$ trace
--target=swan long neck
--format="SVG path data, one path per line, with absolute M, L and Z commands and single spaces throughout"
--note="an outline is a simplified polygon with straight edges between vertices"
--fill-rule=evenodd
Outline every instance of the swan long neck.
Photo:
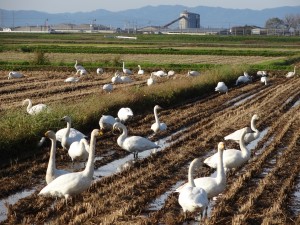
M 158 125 L 160 121 L 159 120 L 157 112 L 157 107 L 154 107 L 154 111 L 155 121 Z
M 55 163 L 56 159 L 55 157 L 56 153 L 56 139 L 54 138 L 50 138 L 51 140 L 51 144 L 50 155 L 47 169 L 47 173 L 51 173 L 51 171 L 53 171 L 56 167 L 56 161 Z
M 124 140 L 128 135 L 128 133 L 127 129 L 123 124 L 121 128 L 122 128 L 122 134 L 120 135 L 120 139 Z
M 32 107 L 32 103 L 29 99 L 25 101 L 28 102 L 27 108 L 27 112 L 29 112 Z
M 125 63 L 123 61 L 123 69 L 125 69 Z
M 241 136 L 240 138 L 239 145 L 240 143 L 240 147 L 242 154 L 243 157 L 247 157 L 250 153 L 247 148 L 245 144 L 245 140 L 244 138 L 246 134 L 246 132 L 244 131 Z
M 222 151 L 219 147 L 218 149 L 218 159 L 217 170 L 217 174 L 216 179 L 218 183 L 223 183 L 221 182 L 225 180 L 223 179 L 227 179 L 226 178 L 223 162 L 223 149 Z
M 95 152 L 96 138 L 94 134 L 92 134 L 91 139 L 89 150 L 88 149 L 89 154 L 88 159 L 87 161 L 85 170 L 83 172 L 84 175 L 92 179 L 94 172 L 94 164 Z
M 71 126 L 71 121 L 67 121 L 67 129 L 65 135 L 66 138 L 69 137 Z
M 255 123 L 256 119 L 252 119 L 251 122 L 251 128 L 255 133 L 259 131 L 258 130 L 255 125 Z M 266 79 L 265 82 L 266 84 Z
M 189 167 L 188 176 L 188 184 L 192 187 L 196 187 L 194 180 L 194 176 L 192 175 L 194 175 L 195 167 L 197 163 L 198 160 L 196 159 L 194 159 L 191 163 Z

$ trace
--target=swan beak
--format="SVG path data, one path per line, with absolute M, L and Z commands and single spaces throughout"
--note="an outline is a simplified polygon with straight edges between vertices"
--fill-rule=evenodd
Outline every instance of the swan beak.
M 98 136 L 102 136 L 103 135 L 103 131 L 101 130 L 99 130 L 98 135 Z

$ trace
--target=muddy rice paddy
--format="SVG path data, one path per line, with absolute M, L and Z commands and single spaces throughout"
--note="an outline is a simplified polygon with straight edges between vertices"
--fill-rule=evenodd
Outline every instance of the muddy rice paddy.
M 300 202 L 299 198 L 300 178 L 299 174 L 300 168 L 300 78 L 287 79 L 283 76 L 270 77 L 270 83 L 266 86 L 257 81 L 247 85 L 231 88 L 228 94 L 214 93 L 206 97 L 159 111 L 160 120 L 168 125 L 168 130 L 154 135 L 150 129 L 154 119 L 153 114 L 138 114 L 127 126 L 130 135 L 138 135 L 150 138 L 161 146 L 155 154 L 150 151 L 139 154 L 139 160 L 132 162 L 133 156 L 121 149 L 116 143 L 117 135 L 108 132 L 97 140 L 94 182 L 89 189 L 66 204 L 64 199 L 47 198 L 36 195 L 46 183 L 44 178 L 49 156 L 49 142 L 46 142 L 40 153 L 29 160 L 14 162 L 0 170 L 0 223 L 5 224 L 183 224 L 184 220 L 181 208 L 178 203 L 178 193 L 173 191 L 181 184 L 187 181 L 188 164 L 196 157 L 203 159 L 215 152 L 218 142 L 222 141 L 223 137 L 237 129 L 250 125 L 251 116 L 256 113 L 260 117 L 257 126 L 261 133 L 260 139 L 250 145 L 252 156 L 248 163 L 227 175 L 227 184 L 225 192 L 212 202 L 209 216 L 203 224 L 300 224 Z M 111 73 L 100 76 L 90 76 L 75 84 L 67 84 L 62 81 L 73 74 L 64 72 L 33 72 L 22 80 L 10 80 L 1 72 L 0 86 L 1 110 L 20 107 L 24 98 L 38 99 L 43 103 L 65 100 L 71 101 L 86 95 L 101 91 L 101 86 L 110 79 Z M 59 147 L 57 153 L 57 167 L 72 170 L 81 170 L 84 165 L 79 163 L 73 168 L 68 154 Z M 116 88 L 121 88 L 127 85 L 144 85 L 148 76 L 134 78 L 136 83 L 120 85 Z M 197 171 L 197 176 L 208 176 L 215 171 L 201 166 Z M 234 142 L 226 141 L 227 147 L 239 147 Z M 193 220 L 194 215 L 190 215 L 188 219 L 196 224 Z

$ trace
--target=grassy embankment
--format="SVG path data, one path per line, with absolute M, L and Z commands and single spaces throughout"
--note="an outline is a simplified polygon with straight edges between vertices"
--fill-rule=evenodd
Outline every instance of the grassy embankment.
M 203 76 L 192 79 L 173 80 L 163 84 L 159 84 L 150 88 L 137 86 L 129 89 L 114 92 L 109 96 L 105 95 L 101 96 L 95 94 L 72 104 L 50 105 L 52 109 L 50 113 L 34 116 L 24 115 L 23 111 L 13 110 L 2 112 L 0 126 L 1 130 L 0 139 L 0 151 L 2 156 L 2 162 L 6 162 L 12 157 L 21 157 L 30 155 L 37 151 L 36 145 L 45 131 L 51 129 L 56 130 L 64 125 L 58 119 L 65 115 L 70 115 L 73 119 L 75 128 L 88 132 L 93 128 L 98 127 L 98 121 L 101 114 L 106 113 L 115 115 L 118 108 L 124 105 L 131 106 L 136 113 L 141 113 L 145 110 L 152 110 L 153 105 L 161 104 L 167 107 L 213 92 L 217 82 L 221 80 L 231 85 L 244 70 L 253 71 L 260 69 L 274 70 L 278 69 L 283 70 L 289 68 L 296 62 L 300 62 L 299 51 L 294 47 L 299 45 L 300 38 L 280 38 L 234 37 L 199 37 L 180 35 L 176 36 L 152 35 L 139 36 L 138 41 L 134 43 L 124 40 L 107 39 L 102 35 L 73 35 L 26 34 L 20 36 L 10 34 L 5 36 L 1 34 L 3 42 L 0 47 L 1 54 L 17 52 L 29 53 L 36 52 L 36 59 L 32 61 L 0 61 L 2 70 L 14 69 L 33 70 L 46 69 L 57 69 L 57 66 L 73 68 L 74 62 L 54 62 L 47 60 L 44 54 L 56 52 L 60 53 L 107 54 L 119 54 L 114 60 L 109 61 L 104 58 L 100 65 L 107 69 L 119 65 L 122 54 L 154 54 L 165 55 L 169 54 L 186 55 L 234 55 L 241 56 L 258 55 L 266 57 L 279 56 L 284 56 L 284 59 L 250 66 L 243 64 L 239 66 L 221 65 L 214 65 L 202 63 L 192 65 L 175 62 L 170 64 L 150 63 L 144 65 L 145 69 L 160 67 L 167 68 L 175 68 L 180 71 L 188 68 L 205 71 Z M 84 62 L 85 67 L 92 68 L 99 66 L 99 64 Z M 219 49 L 218 45 L 227 46 L 237 46 L 229 50 Z M 200 47 L 205 44 L 211 48 L 206 50 Z M 127 66 L 137 63 L 128 61 Z M 114 45 L 124 45 L 125 47 L 119 48 Z M 251 51 L 251 46 L 256 49 Z M 31 43 L 30 38 L 35 39 Z M 188 47 L 182 49 L 182 45 Z

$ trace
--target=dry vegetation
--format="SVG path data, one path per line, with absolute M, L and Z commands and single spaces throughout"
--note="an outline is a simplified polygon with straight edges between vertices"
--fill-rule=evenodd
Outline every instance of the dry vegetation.
M 173 134 L 168 147 L 146 158 L 139 160 L 131 167 L 119 173 L 98 179 L 89 190 L 78 196 L 66 205 L 63 199 L 46 198 L 36 195 L 45 184 L 44 178 L 49 155 L 49 142 L 39 153 L 29 160 L 14 162 L 0 171 L 0 188 L 1 199 L 24 189 L 36 189 L 36 193 L 19 200 L 15 205 L 8 205 L 9 213 L 3 224 L 41 224 L 49 222 L 58 224 L 183 224 L 183 216 L 177 200 L 179 194 L 172 192 L 160 210 L 148 210 L 149 204 L 161 195 L 168 191 L 179 181 L 187 181 L 187 167 L 190 161 L 197 156 L 203 159 L 213 150 L 226 134 L 245 126 L 249 126 L 251 116 L 256 112 L 259 116 L 258 128 L 262 131 L 267 129 L 267 133 L 252 151 L 251 160 L 241 168 L 229 174 L 226 191 L 217 199 L 210 218 L 205 221 L 206 224 L 295 224 L 300 221 L 300 216 L 294 213 L 290 205 L 295 205 L 292 198 L 300 169 L 300 138 L 300 104 L 293 105 L 300 99 L 300 78 L 287 79 L 273 76 L 270 80 L 270 85 L 264 86 L 258 81 L 244 86 L 232 88 L 227 95 L 215 93 L 188 103 L 181 104 L 165 109 L 159 113 L 161 120 L 168 125 L 168 130 L 152 137 L 151 140 L 157 141 Z M 110 79 L 111 74 L 106 74 L 101 77 L 93 75 L 76 84 L 64 84 L 63 80 L 71 74 L 56 72 L 35 72 L 29 73 L 22 83 L 4 78 L 0 80 L 1 108 L 3 110 L 19 107 L 23 99 L 29 97 L 46 103 L 66 99 L 73 101 L 87 94 L 100 91 L 100 86 Z M 116 145 L 117 136 L 107 133 L 97 141 L 96 156 L 104 156 L 95 162 L 95 169 L 128 155 Z M 128 125 L 130 135 L 151 136 L 150 126 L 154 121 L 153 113 L 135 114 L 134 119 Z M 60 147 L 57 154 L 58 168 L 70 168 L 70 158 Z M 205 176 L 212 172 L 208 168 L 202 167 L 197 172 L 197 176 Z M 140 85 L 144 85 L 146 78 L 137 78 Z M 238 146 L 228 141 L 227 146 Z M 3 76 L 8 72 L 1 72 Z

